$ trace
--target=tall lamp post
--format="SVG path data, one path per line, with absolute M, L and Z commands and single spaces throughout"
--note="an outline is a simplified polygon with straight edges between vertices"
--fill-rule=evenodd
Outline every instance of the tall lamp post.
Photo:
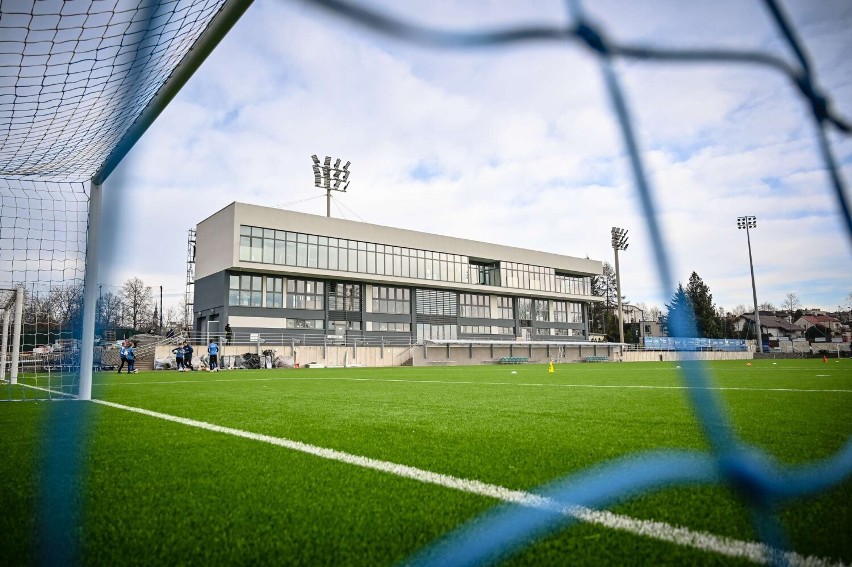
M 315 176 L 315 187 L 326 190 L 327 198 L 327 217 L 331 218 L 331 190 L 345 192 L 349 185 L 349 180 L 348 182 L 350 161 L 347 161 L 343 168 L 339 167 L 342 159 L 338 158 L 332 167 L 331 161 L 332 157 L 326 156 L 321 164 L 317 155 L 312 155 L 314 178 Z
M 628 247 L 628 239 L 627 235 L 628 231 L 622 228 L 612 227 L 611 236 L 612 234 L 612 246 L 614 250 L 615 258 L 615 266 L 617 290 L 618 315 L 619 327 L 619 342 L 624 343 L 623 321 L 622 300 L 620 282 L 620 276 L 618 252 L 620 250 L 626 251 Z
M 752 285 L 755 320 L 757 332 L 757 348 L 758 352 L 762 353 L 762 334 L 757 300 L 753 266 L 752 254 L 750 242 L 750 229 L 756 228 L 756 216 L 745 216 L 737 218 L 737 223 L 738 229 L 746 229 L 748 247 L 751 278 Z

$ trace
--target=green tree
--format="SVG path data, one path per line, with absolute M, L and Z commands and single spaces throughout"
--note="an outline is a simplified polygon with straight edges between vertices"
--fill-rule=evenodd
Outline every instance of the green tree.
M 709 288 L 697 273 L 693 271 L 690 277 L 686 292 L 690 300 L 695 312 L 695 318 L 699 337 L 710 338 L 722 338 L 722 324 L 720 320 Z
M 607 334 L 610 339 L 618 339 L 617 284 L 614 267 L 608 263 L 604 261 L 601 275 L 591 277 L 591 289 L 592 295 L 604 298 L 604 302 L 595 302 L 590 307 L 591 332 Z M 626 302 L 626 297 L 622 296 L 622 302 Z
M 696 320 L 694 315 L 690 298 L 680 282 L 676 291 L 671 301 L 665 305 L 667 310 L 664 324 L 668 336 L 677 337 L 684 337 L 694 335 L 688 330 L 696 328 Z M 676 320 L 681 320 L 681 328 L 675 329 L 674 324 Z

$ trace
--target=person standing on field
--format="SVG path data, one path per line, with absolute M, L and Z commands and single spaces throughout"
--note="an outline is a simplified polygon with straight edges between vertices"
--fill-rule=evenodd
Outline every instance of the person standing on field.
M 127 341 L 122 341 L 119 349 L 120 361 L 120 365 L 116 373 L 121 373 L 124 366 L 128 361 L 127 356 Z
M 193 349 L 189 342 L 185 341 L 183 345 L 184 359 L 184 363 L 186 371 L 193 371 L 192 361 Z
M 185 370 L 184 361 L 184 349 L 183 345 L 179 345 L 171 351 L 175 354 L 177 370 L 181 372 Z
M 139 373 L 135 368 L 135 351 L 136 343 L 133 341 L 127 349 L 126 356 L 128 364 L 128 373 Z
M 218 372 L 218 358 L 219 346 L 214 339 L 210 339 L 208 347 L 209 363 L 209 367 L 211 372 Z

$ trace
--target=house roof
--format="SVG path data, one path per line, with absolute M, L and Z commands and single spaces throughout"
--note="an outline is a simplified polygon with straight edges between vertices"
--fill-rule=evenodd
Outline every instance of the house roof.
M 821 324 L 835 322 L 838 320 L 833 317 L 825 315 L 804 315 L 800 318 L 803 319 L 814 325 L 817 324 Z
M 768 315 L 761 315 L 760 321 L 761 327 L 772 328 L 778 328 L 787 331 L 802 331 L 802 327 L 791 323 L 785 319 L 780 317 Z M 754 320 L 754 314 L 744 314 L 741 316 L 745 319 L 752 321 Z

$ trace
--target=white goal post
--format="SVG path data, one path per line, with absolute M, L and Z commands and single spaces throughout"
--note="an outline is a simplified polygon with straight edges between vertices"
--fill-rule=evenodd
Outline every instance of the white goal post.
M 24 291 L 23 287 L 8 289 L 0 289 L 0 305 L 2 305 L 2 352 L 0 352 L 0 380 L 6 381 L 7 356 L 11 347 L 9 379 L 9 384 L 17 384 L 20 354 L 24 296 Z M 10 343 L 10 324 L 12 333 L 11 344 Z

